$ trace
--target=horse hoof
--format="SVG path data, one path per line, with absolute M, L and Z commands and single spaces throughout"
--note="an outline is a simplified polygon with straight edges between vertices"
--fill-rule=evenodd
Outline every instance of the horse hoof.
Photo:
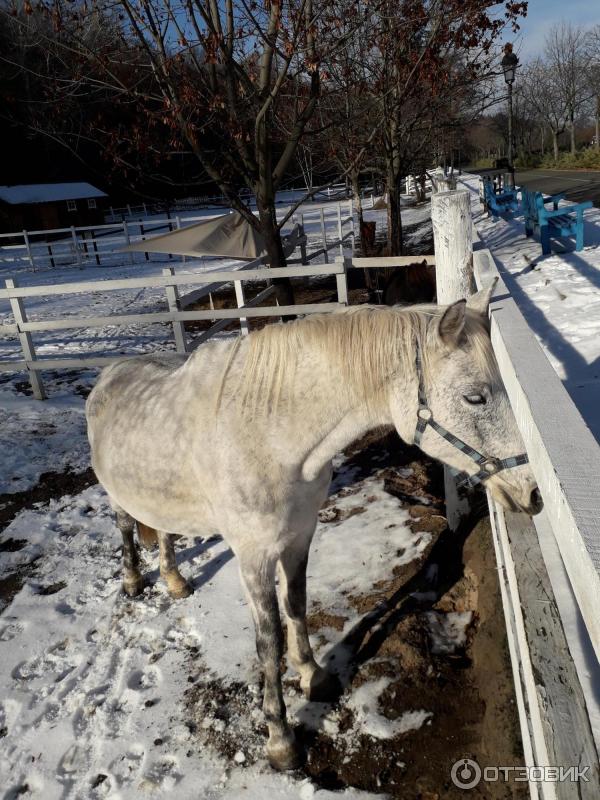
M 187 597 L 191 595 L 194 591 L 192 586 L 189 582 L 184 580 L 181 584 L 179 584 L 173 588 L 169 587 L 169 594 L 172 599 L 182 599 Z
M 342 694 L 342 686 L 337 676 L 324 669 L 320 669 L 312 675 L 310 682 L 302 686 L 305 697 L 312 702 L 326 702 L 334 700 Z
M 272 768 L 278 771 L 287 771 L 299 768 L 304 762 L 304 753 L 295 741 L 291 744 L 287 744 L 276 748 L 271 748 L 267 747 L 267 758 Z
M 126 595 L 131 598 L 138 596 L 143 592 L 144 588 L 144 580 L 141 575 L 138 578 L 130 580 L 123 580 L 123 590 Z

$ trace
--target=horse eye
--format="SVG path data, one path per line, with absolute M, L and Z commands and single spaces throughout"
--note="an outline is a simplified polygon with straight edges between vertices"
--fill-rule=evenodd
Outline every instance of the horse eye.
M 479 394 L 466 394 L 468 395 L 463 395 L 464 399 L 471 405 L 482 405 L 486 403 L 486 399 L 483 395 Z

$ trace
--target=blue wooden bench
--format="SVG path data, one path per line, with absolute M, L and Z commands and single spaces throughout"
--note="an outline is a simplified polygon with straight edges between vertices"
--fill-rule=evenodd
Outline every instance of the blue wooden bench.
M 584 245 L 583 213 L 587 209 L 592 207 L 592 202 L 588 201 L 559 208 L 559 201 L 565 198 L 563 194 L 545 196 L 540 192 L 533 192 L 523 188 L 521 194 L 521 203 L 525 221 L 525 231 L 527 236 L 533 235 L 536 228 L 539 229 L 543 255 L 551 253 L 550 240 L 551 236 L 575 237 L 576 245 L 576 252 L 582 250 Z M 546 207 L 551 203 L 552 209 Z
M 516 189 L 505 189 L 501 191 L 496 191 L 493 183 L 489 180 L 484 180 L 484 201 L 486 209 L 490 211 L 493 216 L 498 216 L 508 211 L 516 211 L 519 207 L 519 203 Z

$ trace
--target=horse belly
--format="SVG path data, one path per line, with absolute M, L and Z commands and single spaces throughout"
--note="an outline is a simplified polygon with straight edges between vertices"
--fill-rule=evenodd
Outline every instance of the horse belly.
M 214 532 L 210 501 L 211 490 L 206 481 L 198 481 L 192 438 L 200 433 L 184 418 L 174 420 L 168 409 L 164 410 L 154 409 L 152 415 L 137 412 L 121 403 L 99 423 L 93 423 L 90 438 L 92 445 L 92 463 L 97 476 L 113 501 L 136 519 L 153 528 L 183 535 L 204 535 Z

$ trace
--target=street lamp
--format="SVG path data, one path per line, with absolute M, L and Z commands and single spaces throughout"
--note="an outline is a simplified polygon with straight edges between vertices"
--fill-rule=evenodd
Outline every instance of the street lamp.
M 507 152 L 510 175 L 510 181 L 513 188 L 514 186 L 513 146 L 513 135 L 512 131 L 513 115 L 512 90 L 519 59 L 513 51 L 513 47 L 511 43 L 507 43 L 504 47 L 504 55 L 501 62 L 504 78 L 508 88 L 508 152 Z

